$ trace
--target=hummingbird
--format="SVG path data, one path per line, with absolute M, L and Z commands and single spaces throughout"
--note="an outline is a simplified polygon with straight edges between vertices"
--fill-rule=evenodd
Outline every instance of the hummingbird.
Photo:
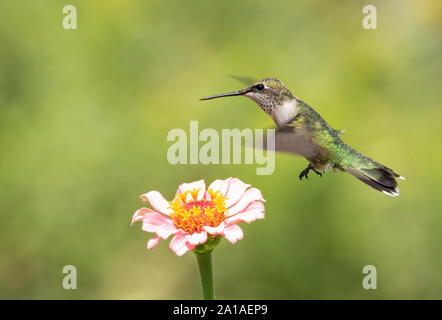
M 405 178 L 396 173 L 391 169 L 358 152 L 343 142 L 342 137 L 343 131 L 334 129 L 310 106 L 291 93 L 281 81 L 275 78 L 264 78 L 239 91 L 227 93 L 202 98 L 199 100 L 209 100 L 222 97 L 243 96 L 251 99 L 267 114 L 272 118 L 276 125 L 275 140 L 275 150 L 301 155 L 308 160 L 309 164 L 299 175 L 299 179 L 307 178 L 311 170 L 322 178 L 322 174 L 330 170 L 347 172 L 371 187 L 389 196 L 399 196 L 399 190 L 396 178 L 405 180 Z

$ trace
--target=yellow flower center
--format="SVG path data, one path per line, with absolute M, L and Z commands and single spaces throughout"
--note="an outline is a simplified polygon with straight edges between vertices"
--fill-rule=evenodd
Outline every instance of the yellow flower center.
M 225 199 L 219 191 L 215 192 L 211 189 L 207 191 L 210 196 L 210 200 L 197 200 L 199 189 L 195 189 L 181 194 L 177 194 L 174 200 L 170 202 L 173 213 L 170 215 L 176 227 L 185 231 L 191 234 L 201 231 L 203 226 L 217 227 L 226 217 Z M 188 200 L 188 194 L 192 195 Z

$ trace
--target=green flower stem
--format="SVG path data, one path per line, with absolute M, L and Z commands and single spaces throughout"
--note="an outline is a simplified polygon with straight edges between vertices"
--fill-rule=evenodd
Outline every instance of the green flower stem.
M 198 263 L 201 281 L 203 296 L 204 300 L 215 300 L 215 292 L 213 272 L 212 255 L 212 251 L 206 252 L 199 252 L 195 251 Z

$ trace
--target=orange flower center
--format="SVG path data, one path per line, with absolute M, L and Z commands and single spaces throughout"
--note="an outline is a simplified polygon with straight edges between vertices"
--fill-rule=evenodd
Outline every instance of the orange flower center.
M 170 215 L 176 227 L 185 231 L 191 234 L 201 231 L 203 226 L 217 227 L 226 218 L 225 197 L 223 197 L 219 191 L 215 192 L 209 188 L 208 192 L 210 196 L 210 200 L 197 200 L 199 189 L 195 189 L 181 194 L 177 194 L 173 201 L 170 201 L 173 212 Z

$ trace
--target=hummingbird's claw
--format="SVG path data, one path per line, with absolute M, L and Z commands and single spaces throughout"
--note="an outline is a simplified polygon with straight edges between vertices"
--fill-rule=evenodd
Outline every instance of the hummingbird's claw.
M 308 179 L 308 173 L 310 169 L 308 166 L 307 168 L 302 171 L 299 175 L 299 179 L 302 181 L 303 177 L 306 177 L 304 178 Z
M 321 177 L 322 177 L 322 173 L 321 173 L 315 169 L 313 168 L 311 168 L 313 171 Z
M 302 179 L 304 176 L 307 180 L 308 178 L 308 174 L 310 170 L 314 171 L 317 174 L 321 177 L 322 177 L 322 173 L 321 173 L 315 169 L 313 167 L 310 163 L 307 168 L 302 171 L 299 176 L 299 178 L 302 182 Z

